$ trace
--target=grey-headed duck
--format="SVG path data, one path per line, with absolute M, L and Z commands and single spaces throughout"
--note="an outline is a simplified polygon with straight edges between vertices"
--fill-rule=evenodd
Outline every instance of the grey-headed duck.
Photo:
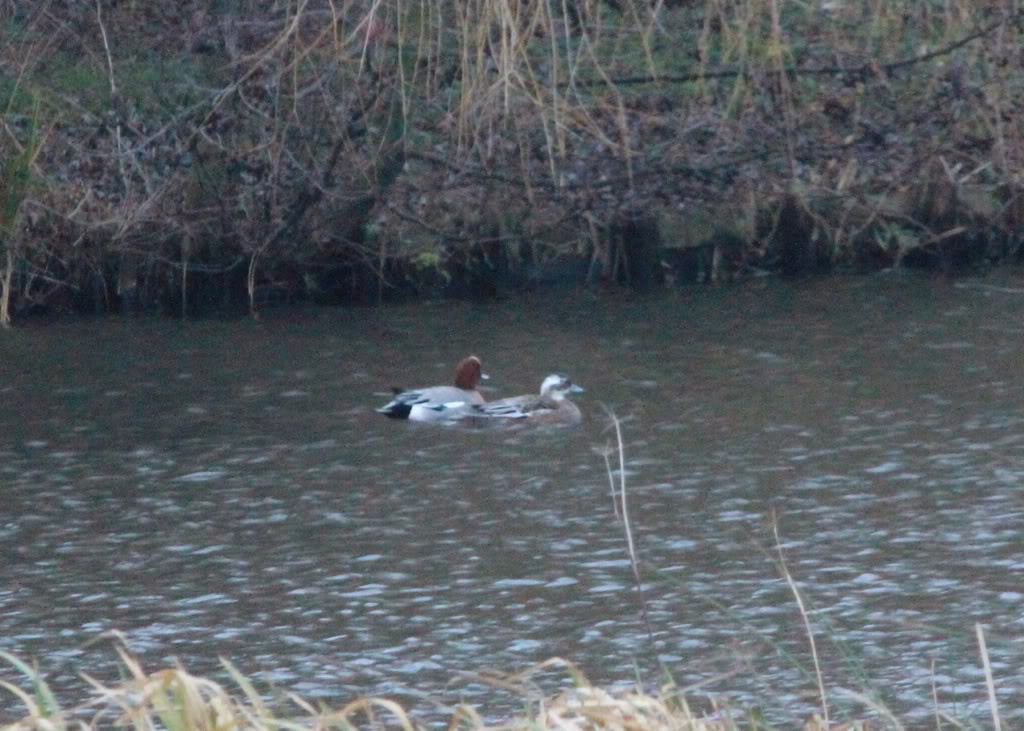
M 579 407 L 569 399 L 567 395 L 584 392 L 583 388 L 575 384 L 565 374 L 551 374 L 544 379 L 539 394 L 512 397 L 472 406 L 464 412 L 468 418 L 477 423 L 483 423 L 487 420 L 542 424 L 547 425 L 573 425 L 581 422 L 582 416 Z

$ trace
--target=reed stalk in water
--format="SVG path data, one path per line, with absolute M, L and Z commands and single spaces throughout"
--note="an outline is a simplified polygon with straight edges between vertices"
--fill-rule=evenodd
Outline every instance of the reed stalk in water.
M 626 479 L 624 445 L 620 421 L 616 415 L 606 408 L 605 410 L 611 422 L 611 427 L 615 432 L 619 466 L 619 487 L 618 491 L 619 507 L 617 514 L 623 527 L 633 574 L 642 617 L 651 647 L 652 651 L 656 650 L 653 631 L 649 620 L 635 544 L 629 517 L 626 488 Z M 609 466 L 608 477 L 614 488 L 614 480 Z
M 983 627 L 980 623 L 976 623 L 975 628 L 986 681 L 986 688 L 988 693 L 989 703 L 993 721 L 993 728 L 997 731 L 1001 731 L 1002 727 L 1000 715 L 996 696 L 994 679 L 988 651 L 985 639 Z
M 829 712 L 827 696 L 816 644 L 815 637 L 803 599 L 797 586 L 786 564 L 779 533 L 777 516 L 772 512 L 772 526 L 776 544 L 780 569 L 797 603 L 810 646 L 818 687 L 825 727 L 829 727 Z

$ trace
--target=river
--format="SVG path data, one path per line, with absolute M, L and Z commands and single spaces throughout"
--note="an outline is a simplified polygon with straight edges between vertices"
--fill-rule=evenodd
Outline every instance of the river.
M 771 524 L 776 517 L 786 565 L 807 604 L 831 701 L 840 717 L 865 713 L 839 689 L 872 694 L 903 717 L 929 722 L 935 694 L 944 713 L 984 722 L 989 712 L 974 624 L 984 626 L 1003 718 L 1020 718 L 1024 703 L 1024 277 L 1006 272 L 986 278 L 956 281 L 897 273 L 796 283 L 765 279 L 727 288 L 692 288 L 646 297 L 594 292 L 538 293 L 495 304 L 446 303 L 361 309 L 289 309 L 268 312 L 262 321 L 35 320 L 0 336 L 0 650 L 35 659 L 56 688 L 84 688 L 79 672 L 104 673 L 114 656 L 99 635 L 118 629 L 151 670 L 177 657 L 191 670 L 224 679 L 217 657 L 227 656 L 254 681 L 336 704 L 360 694 L 386 694 L 433 723 L 463 699 L 492 719 L 522 710 L 522 700 L 471 680 L 481 670 L 519 671 L 554 655 L 571 659 L 596 683 L 659 682 L 667 671 L 695 697 L 759 704 L 771 718 L 804 720 L 818 705 L 806 633 L 794 595 L 782 575 Z M 562 370 L 588 389 L 577 401 L 586 415 L 581 428 L 560 430 L 437 428 L 388 420 L 375 413 L 391 386 L 447 383 L 456 360 L 472 352 L 483 359 L 488 398 L 535 391 L 545 374 Z M 654 646 L 650 642 L 601 452 L 611 439 L 605 407 L 623 420 L 629 510 Z

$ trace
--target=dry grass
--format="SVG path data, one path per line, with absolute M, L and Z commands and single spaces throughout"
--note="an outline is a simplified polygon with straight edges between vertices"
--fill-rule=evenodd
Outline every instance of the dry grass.
M 761 252 L 766 235 L 755 214 L 788 195 L 800 201 L 816 253 L 834 263 L 851 262 L 863 248 L 880 263 L 899 262 L 911 249 L 946 250 L 978 216 L 1008 233 L 1024 218 L 1024 126 L 1013 110 L 1024 106 L 1024 79 L 1018 62 L 1024 12 L 1011 0 L 784 2 L 780 0 L 425 0 L 251 0 L 243 12 L 195 10 L 197 4 L 79 3 L 65 17 L 46 4 L 0 3 L 0 158 L 30 144 L 31 99 L 42 100 L 40 127 L 53 132 L 29 171 L 41 184 L 25 193 L 17 225 L 0 242 L 15 307 L 55 306 L 74 297 L 104 305 L 136 284 L 142 298 L 187 311 L 202 279 L 243 287 L 252 307 L 260 290 L 307 296 L 332 288 L 358 299 L 357 286 L 335 281 L 354 270 L 387 288 L 396 279 L 433 281 L 450 273 L 467 250 L 533 258 L 594 255 L 610 276 L 609 232 L 625 213 L 642 209 L 689 218 L 693 207 L 729 206 L 752 253 Z M 390 262 L 416 263 L 394 274 Z
M 236 687 L 229 688 L 208 678 L 193 675 L 180 665 L 148 673 L 127 650 L 118 650 L 127 679 L 118 685 L 106 685 L 83 675 L 93 688 L 92 700 L 64 710 L 38 671 L 4 652 L 0 656 L 25 676 L 27 689 L 0 680 L 0 687 L 20 700 L 25 716 L 0 727 L 4 731 L 65 731 L 119 727 L 181 731 L 247 730 L 260 731 L 399 728 L 408 731 L 422 728 L 395 702 L 382 698 L 359 698 L 337 709 L 315 707 L 292 693 L 280 707 L 271 708 L 254 686 L 228 661 L 221 661 Z M 635 691 L 612 692 L 591 685 L 577 668 L 562 659 L 552 659 L 526 673 L 500 679 L 493 677 L 482 680 L 505 689 L 522 689 L 531 713 L 499 724 L 486 724 L 470 706 L 459 706 L 450 720 L 449 728 L 512 731 L 734 731 L 769 727 L 729 707 L 719 707 L 708 713 L 697 713 L 671 685 L 650 693 Z M 553 667 L 567 670 L 574 686 L 546 698 L 526 698 L 528 681 L 535 674 Z M 827 727 L 815 718 L 793 727 L 821 731 Z M 856 723 L 832 729 L 865 729 L 874 727 Z

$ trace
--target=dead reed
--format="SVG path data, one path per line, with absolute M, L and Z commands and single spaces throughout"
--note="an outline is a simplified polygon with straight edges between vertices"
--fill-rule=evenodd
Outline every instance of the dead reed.
M 396 288 L 433 292 L 473 265 L 500 270 L 576 257 L 593 263 L 590 276 L 629 280 L 639 258 L 619 232 L 638 215 L 648 216 L 669 249 L 714 249 L 694 276 L 718 279 L 757 270 L 812 271 L 824 266 L 875 267 L 906 263 L 943 267 L 1019 255 L 1018 225 L 1024 218 L 1024 127 L 1012 110 L 1024 107 L 1024 81 L 1015 58 L 1021 45 L 1024 11 L 1012 0 L 789 3 L 758 0 L 516 0 L 311 0 L 214 4 L 216 8 L 95 1 L 52 13 L 47 4 L 0 3 L 0 149 L 7 191 L 0 252 L 7 315 L 34 309 L 145 307 L 184 314 L 206 302 L 240 296 L 254 313 L 261 301 L 359 301 L 379 299 Z M 12 189 L 10 171 L 25 163 L 34 185 Z
M 399 728 L 408 731 L 422 728 L 399 704 L 384 698 L 358 698 L 338 708 L 317 707 L 290 692 L 279 707 L 272 707 L 261 696 L 254 684 L 227 660 L 221 662 L 234 685 L 232 689 L 210 679 L 193 675 L 180 665 L 149 672 L 126 649 L 117 650 L 127 679 L 110 686 L 83 675 L 93 688 L 93 697 L 81 705 L 63 709 L 39 671 L 7 653 L 0 653 L 0 657 L 20 671 L 29 687 L 22 688 L 1 680 L 0 687 L 20 701 L 25 716 L 0 726 L 3 731 L 64 731 L 127 727 L 140 730 L 209 731 L 228 729 L 259 731 Z M 524 704 L 531 708 L 528 714 L 488 726 L 469 705 L 455 709 L 448 728 L 502 731 L 558 730 L 563 731 L 738 731 L 742 728 L 759 728 L 742 721 L 743 715 L 722 707 L 711 713 L 698 713 L 670 684 L 650 693 L 637 690 L 613 692 L 593 686 L 572 663 L 556 658 L 512 677 L 483 679 L 504 689 L 525 687 L 532 676 L 552 668 L 560 668 L 570 675 L 573 686 L 544 699 L 524 695 Z M 800 727 L 808 731 L 822 731 L 827 728 L 813 719 Z M 854 723 L 844 729 L 871 728 Z

